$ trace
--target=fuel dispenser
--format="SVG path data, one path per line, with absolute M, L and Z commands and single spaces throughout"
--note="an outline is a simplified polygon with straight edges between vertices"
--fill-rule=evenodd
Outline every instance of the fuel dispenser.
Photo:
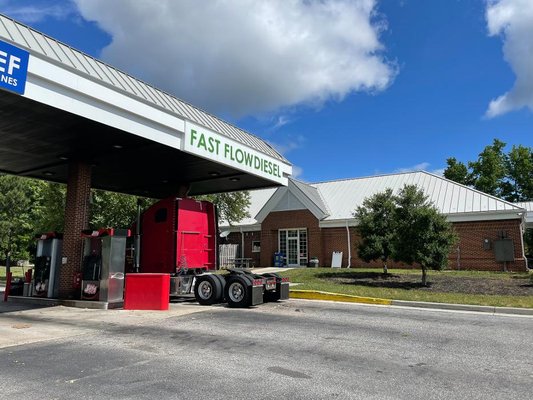
M 59 287 L 59 273 L 61 264 L 62 234 L 55 232 L 49 232 L 36 236 L 37 242 L 37 247 L 35 264 L 32 295 L 36 297 L 40 297 L 57 298 Z
M 108 302 L 110 303 L 123 301 L 125 255 L 126 251 L 126 238 L 130 236 L 130 231 L 125 229 L 118 229 L 107 228 L 98 230 L 86 230 L 82 231 L 82 237 L 84 237 L 84 254 L 82 267 L 81 300 L 92 300 Z

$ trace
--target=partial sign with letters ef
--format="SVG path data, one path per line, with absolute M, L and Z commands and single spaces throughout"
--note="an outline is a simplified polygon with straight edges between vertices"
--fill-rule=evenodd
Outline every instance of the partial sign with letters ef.
M 26 51 L 7 43 L 0 41 L 0 88 L 20 94 L 24 94 L 28 67 L 29 53 Z

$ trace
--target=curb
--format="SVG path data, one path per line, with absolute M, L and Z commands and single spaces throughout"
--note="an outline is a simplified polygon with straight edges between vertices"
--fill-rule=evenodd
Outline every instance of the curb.
M 356 296 L 326 292 L 309 290 L 294 290 L 290 289 L 290 298 L 299 299 L 322 300 L 370 304 L 396 306 L 428 309 L 462 311 L 479 312 L 494 314 L 528 315 L 533 317 L 533 308 L 528 308 L 500 307 L 490 306 L 471 305 L 461 304 L 441 303 L 413 301 L 395 300 L 376 298 Z
M 320 291 L 306 290 L 290 290 L 289 294 L 290 298 L 304 299 L 337 301 L 346 302 L 362 303 L 369 304 L 388 305 L 392 305 L 392 300 L 376 298 L 347 295 L 333 293 Z

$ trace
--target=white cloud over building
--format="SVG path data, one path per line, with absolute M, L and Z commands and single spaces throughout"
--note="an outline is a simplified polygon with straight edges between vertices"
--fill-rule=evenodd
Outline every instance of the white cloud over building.
M 330 100 L 341 100 L 350 93 L 360 91 L 376 92 L 386 89 L 391 83 L 396 73 L 396 67 L 385 59 L 380 34 L 386 27 L 384 20 L 376 14 L 376 0 L 271 0 L 267 1 L 247 0 L 225 0 L 202 2 L 195 0 L 160 0 L 156 1 L 136 0 L 75 0 L 83 19 L 94 21 L 113 37 L 111 44 L 102 50 L 102 58 L 192 103 L 217 113 L 227 113 L 236 116 L 269 112 L 301 104 L 316 106 Z

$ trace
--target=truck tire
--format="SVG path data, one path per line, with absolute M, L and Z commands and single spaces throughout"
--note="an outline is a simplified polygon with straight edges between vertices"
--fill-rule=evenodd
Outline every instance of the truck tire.
M 221 300 L 222 294 L 222 286 L 219 279 L 215 275 L 209 274 L 207 275 L 201 275 L 197 277 L 194 289 L 194 293 L 195 297 L 199 304 L 204 305 L 211 305 L 217 303 Z
M 229 307 L 237 308 L 248 307 L 250 304 L 250 295 L 251 283 L 246 277 L 241 275 L 242 276 L 232 276 L 227 279 L 224 294 Z
M 225 290 L 226 282 L 225 278 L 222 275 L 214 274 L 212 276 L 218 279 L 220 283 L 221 287 L 219 302 L 224 302 L 225 298 L 224 299 L 224 294 Z
M 268 302 L 276 302 L 280 300 L 281 295 L 280 290 L 281 276 L 275 273 L 265 273 L 261 276 L 273 278 L 272 277 L 276 278 L 276 291 L 274 292 L 269 291 L 265 291 L 263 297 L 265 303 Z

